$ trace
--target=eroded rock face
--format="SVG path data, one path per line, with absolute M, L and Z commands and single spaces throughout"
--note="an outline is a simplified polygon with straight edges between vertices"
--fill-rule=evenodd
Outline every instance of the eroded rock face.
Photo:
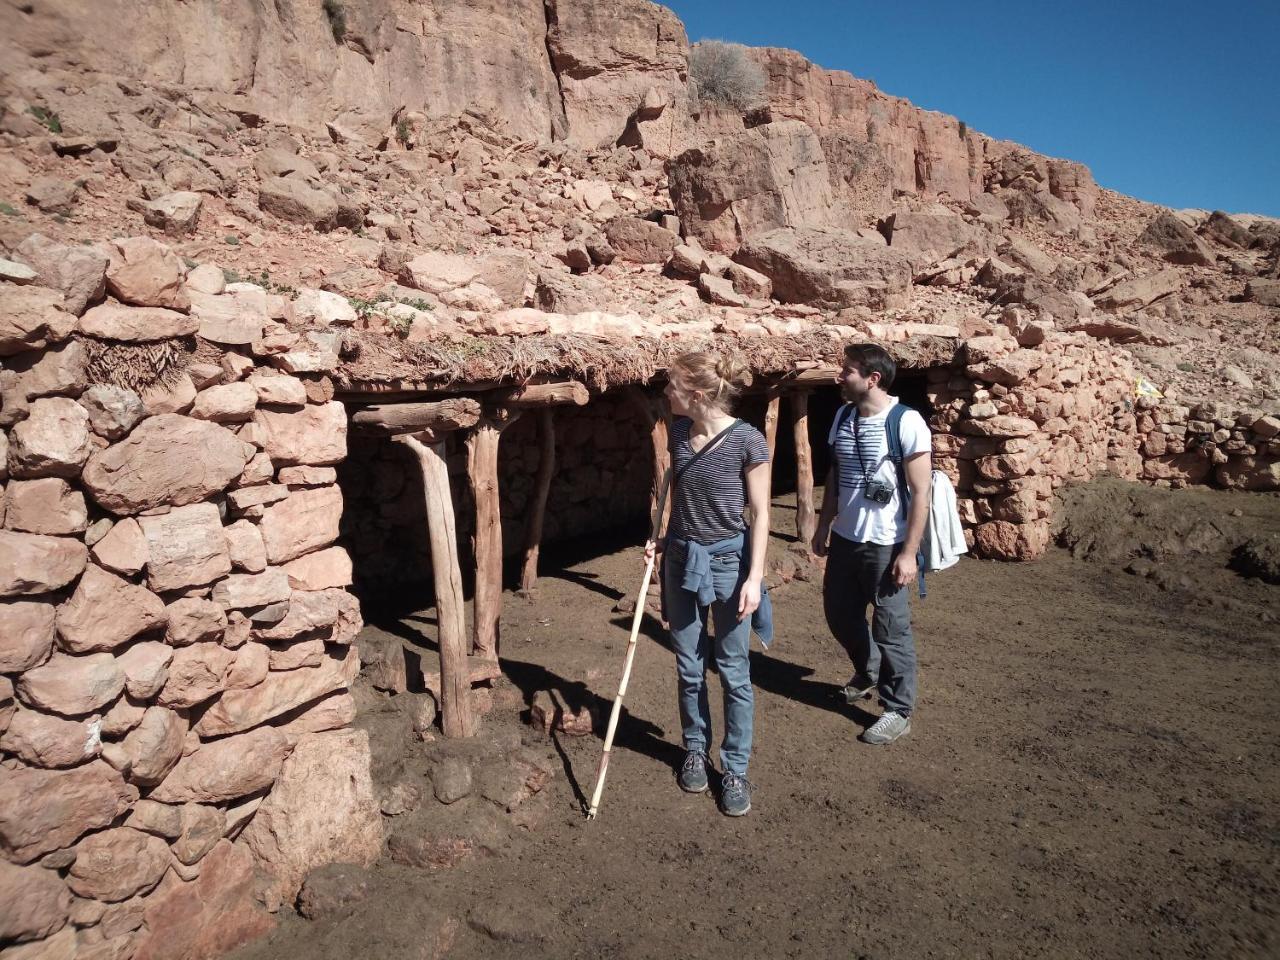
M 797 230 L 786 229 L 773 231 L 748 240 L 735 256 L 738 261 L 770 279 L 774 297 L 785 302 L 805 303 L 837 308 L 860 306 L 882 309 L 904 305 L 908 296 L 912 277 L 912 266 L 909 258 L 875 241 L 862 238 L 847 230 L 828 228 Z
M 334 861 L 371 866 L 381 854 L 383 839 L 382 817 L 372 789 L 367 731 L 344 730 L 302 736 L 281 771 L 280 778 L 241 837 L 272 878 L 272 896 L 292 903 L 308 871 Z
M 833 226 L 838 217 L 827 165 L 818 137 L 808 125 L 795 121 L 769 123 L 682 153 L 668 164 L 672 199 L 687 235 L 695 237 L 708 249 L 732 254 L 748 237 L 785 227 L 803 228 Z

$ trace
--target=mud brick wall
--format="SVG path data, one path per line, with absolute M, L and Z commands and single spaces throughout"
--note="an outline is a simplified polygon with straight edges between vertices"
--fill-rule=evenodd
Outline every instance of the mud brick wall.
M 336 544 L 343 504 L 334 466 L 346 456 L 346 415 L 323 371 L 337 363 L 322 323 L 308 335 L 276 322 L 283 306 L 257 287 L 224 287 L 220 271 L 187 267 L 162 245 L 141 238 L 100 249 L 64 247 L 32 285 L 0 284 L 0 834 L 0 947 L 17 943 L 48 957 L 157 958 L 216 955 L 270 928 L 275 907 L 293 898 L 306 871 L 334 859 L 370 862 L 380 854 L 383 833 L 370 782 L 367 735 L 349 728 L 356 708 L 347 688 L 359 668 L 352 640 L 362 625 L 346 551 Z
M 620 523 L 647 515 L 652 468 L 651 445 L 647 431 L 624 400 L 612 393 L 593 398 L 586 407 L 555 407 L 556 469 L 549 494 L 542 543 L 550 545 L 619 528 Z M 431 576 L 420 472 L 411 454 L 390 440 L 353 435 L 350 439 L 351 455 L 337 470 L 346 505 L 342 525 L 342 540 L 353 560 L 360 596 L 382 596 L 398 591 L 410 593 L 395 600 L 411 603 L 429 593 Z M 537 413 L 528 412 L 504 431 L 500 444 L 499 483 L 505 555 L 515 558 L 523 549 L 527 512 L 541 455 Z M 462 434 L 450 439 L 449 463 L 462 562 L 468 566 L 475 513 L 469 490 Z

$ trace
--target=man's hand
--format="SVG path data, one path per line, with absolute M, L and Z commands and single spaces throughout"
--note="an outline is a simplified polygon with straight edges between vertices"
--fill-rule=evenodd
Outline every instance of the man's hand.
M 825 557 L 827 553 L 829 537 L 829 529 L 820 525 L 816 531 L 811 546 L 813 554 L 818 557 Z
M 918 567 L 915 552 L 903 549 L 898 554 L 893 563 L 893 575 L 895 584 L 899 587 L 907 586 L 918 578 Z
M 759 606 L 761 597 L 761 580 L 748 579 L 744 582 L 740 592 L 740 597 L 738 613 L 738 619 L 740 623 L 753 614 Z

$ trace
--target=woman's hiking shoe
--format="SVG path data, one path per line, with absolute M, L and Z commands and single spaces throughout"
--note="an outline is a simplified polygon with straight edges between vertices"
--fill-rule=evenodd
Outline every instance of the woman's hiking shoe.
M 853 705 L 859 701 L 869 697 L 876 688 L 876 682 L 868 675 L 859 673 L 854 675 L 850 680 L 840 691 L 848 705 Z
M 677 782 L 682 790 L 692 793 L 699 793 L 707 790 L 709 784 L 707 770 L 708 756 L 701 750 L 689 750 L 677 775 Z
M 737 774 L 726 772 L 722 779 L 721 790 L 720 807 L 723 813 L 728 816 L 742 816 L 748 813 L 751 808 L 750 790 L 751 786 L 745 777 Z
M 893 711 L 885 713 L 869 728 L 860 735 L 859 739 L 866 743 L 874 745 L 885 745 L 910 732 L 911 727 L 910 718 Z

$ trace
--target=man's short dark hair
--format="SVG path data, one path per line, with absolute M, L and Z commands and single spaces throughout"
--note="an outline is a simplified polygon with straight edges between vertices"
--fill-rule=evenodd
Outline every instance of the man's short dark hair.
M 883 389 L 890 389 L 896 376 L 896 363 L 884 348 L 874 343 L 849 344 L 844 350 L 846 362 L 856 366 L 864 378 L 874 372 L 880 375 L 879 386 Z

